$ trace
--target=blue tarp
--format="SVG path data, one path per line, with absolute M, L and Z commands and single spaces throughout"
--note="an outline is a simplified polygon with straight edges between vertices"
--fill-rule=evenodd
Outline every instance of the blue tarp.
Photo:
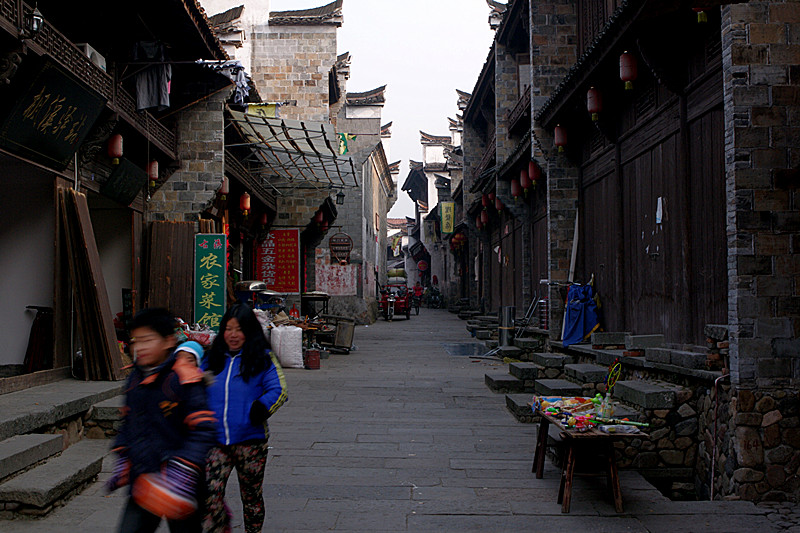
M 591 285 L 580 286 L 572 285 L 568 290 L 566 309 L 564 320 L 565 325 L 564 329 L 563 342 L 564 347 L 581 342 L 599 328 L 599 321 L 596 302 L 593 297 L 593 290 Z

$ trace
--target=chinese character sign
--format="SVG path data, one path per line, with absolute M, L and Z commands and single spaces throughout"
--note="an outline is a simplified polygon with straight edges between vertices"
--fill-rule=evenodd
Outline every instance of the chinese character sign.
M 195 322 L 206 325 L 217 331 L 226 308 L 226 234 L 196 234 L 195 238 L 194 299 L 194 312 Z
M 440 202 L 441 224 L 441 234 L 450 234 L 454 232 L 455 212 L 455 202 Z
M 270 231 L 265 239 L 256 250 L 255 265 L 256 279 L 264 282 L 269 290 L 285 294 L 299 294 L 301 290 L 300 261 L 300 231 L 296 229 L 277 229 Z

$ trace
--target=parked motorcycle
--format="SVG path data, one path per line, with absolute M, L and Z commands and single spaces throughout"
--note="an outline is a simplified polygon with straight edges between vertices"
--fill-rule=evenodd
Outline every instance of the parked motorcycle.
M 431 287 L 428 296 L 428 307 L 430 308 L 437 309 L 441 308 L 442 304 L 442 297 L 441 293 L 437 287 Z
M 395 305 L 396 298 L 394 294 L 390 293 L 386 298 L 385 319 L 390 322 L 394 317 Z

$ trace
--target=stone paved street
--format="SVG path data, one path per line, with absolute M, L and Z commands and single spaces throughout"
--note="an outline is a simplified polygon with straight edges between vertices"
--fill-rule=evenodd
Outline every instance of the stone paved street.
M 625 512 L 618 515 L 605 495 L 605 481 L 593 477 L 576 480 L 571 514 L 563 515 L 556 501 L 559 471 L 548 462 L 543 480 L 537 480 L 530 471 L 536 427 L 532 424 L 519 424 L 506 410 L 503 396 L 492 394 L 484 384 L 485 371 L 503 367 L 496 361 L 449 355 L 441 348 L 444 342 L 472 342 L 464 327 L 464 322 L 446 311 L 422 309 L 418 317 L 357 327 L 354 342 L 358 349 L 348 354 L 336 354 L 323 361 L 320 371 L 287 370 L 290 400 L 271 420 L 271 449 L 266 482 L 267 522 L 263 531 L 454 531 L 619 532 L 775 531 L 791 525 L 796 507 L 757 507 L 747 502 L 670 502 L 632 471 L 621 474 Z M 99 482 L 42 521 L 20 520 L 0 523 L 2 532 L 97 533 L 115 529 L 124 495 L 103 496 L 101 485 L 109 470 L 107 461 Z M 242 531 L 240 506 L 231 499 L 235 517 L 235 531 Z

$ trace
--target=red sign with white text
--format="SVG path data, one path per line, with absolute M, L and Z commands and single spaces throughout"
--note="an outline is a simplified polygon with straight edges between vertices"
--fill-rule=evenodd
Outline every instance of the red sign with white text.
M 269 232 L 266 238 L 256 249 L 255 266 L 256 279 L 264 282 L 269 290 L 285 294 L 299 294 L 301 290 L 300 263 L 300 246 L 299 229 L 276 229 Z

